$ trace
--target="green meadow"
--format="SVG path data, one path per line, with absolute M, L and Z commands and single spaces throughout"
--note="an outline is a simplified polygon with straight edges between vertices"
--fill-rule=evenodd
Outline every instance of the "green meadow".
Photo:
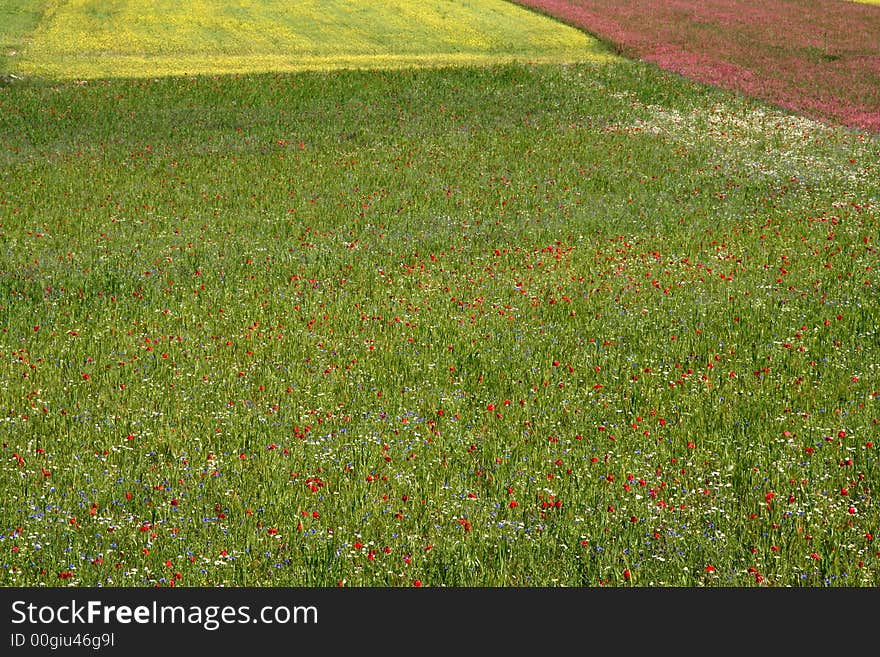
M 347 70 L 128 75 L 131 59 L 108 52 L 106 70 L 126 71 L 125 77 L 84 75 L 62 56 L 29 48 L 59 25 L 22 14 L 0 31 L 2 48 L 23 43 L 23 53 L 0 61 L 18 76 L 0 87 L 0 574 L 3 586 L 880 586 L 880 510 L 877 505 L 880 368 L 878 265 L 880 146 L 875 135 L 823 125 L 623 59 L 587 56 L 565 62 L 501 61 L 491 64 Z M 209 25 L 199 56 L 223 68 L 233 56 Z

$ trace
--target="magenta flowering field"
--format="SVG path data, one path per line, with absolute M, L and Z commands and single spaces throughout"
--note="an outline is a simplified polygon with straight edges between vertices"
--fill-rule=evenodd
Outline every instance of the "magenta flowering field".
M 837 0 L 775 0 L 771 2 L 752 0 L 520 0 L 520 4 L 546 12 L 597 35 L 611 43 L 628 55 L 638 57 L 702 82 L 713 84 L 768 101 L 790 110 L 853 127 L 880 132 L 880 6 Z

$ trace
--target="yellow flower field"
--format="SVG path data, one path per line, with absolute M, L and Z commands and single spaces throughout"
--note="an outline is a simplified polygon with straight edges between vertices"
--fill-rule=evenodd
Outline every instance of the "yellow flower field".
M 73 0 L 52 2 L 15 65 L 23 74 L 63 79 L 346 68 L 385 68 L 427 65 L 483 64 L 514 61 L 579 61 L 614 57 L 596 39 L 578 30 L 500 0 L 434 0 L 374 1 L 310 0 L 292 3 L 287 0 L 191 0 L 185 3 L 169 0 L 145 3 L 134 0 Z

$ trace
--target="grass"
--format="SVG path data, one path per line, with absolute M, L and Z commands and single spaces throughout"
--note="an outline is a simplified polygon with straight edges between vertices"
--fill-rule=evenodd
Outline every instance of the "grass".
M 389 68 L 428 65 L 467 65 L 519 61 L 554 62 L 612 58 L 599 42 L 586 34 L 500 0 L 473 2 L 375 2 L 354 4 L 347 2 L 288 2 L 274 0 L 258 3 L 231 3 L 220 0 L 201 0 L 184 4 L 168 0 L 145 4 L 128 0 L 77 0 L 53 4 L 14 63 L 20 75 L 65 79 L 283 71 L 342 68 Z
M 7 0 L 0 8 L 0 75 L 6 74 L 12 69 L 12 63 L 25 47 L 27 37 L 37 27 L 45 9 L 51 2 L 34 2 L 30 0 Z
M 512 65 L 467 69 L 282 74 L 14 85 L 0 90 L 0 296 L 3 429 L 0 579 L 4 585 L 410 585 L 877 586 L 878 344 L 876 138 L 793 117 L 634 63 L 612 64 Z
M 124 17 L 127 3 L 65 3 L 0 29 L 24 78 L 0 87 L 0 517 L 0 585 L 5 586 L 876 586 L 880 584 L 878 439 L 880 435 L 877 254 L 880 143 L 874 133 L 825 125 L 664 72 L 653 65 L 593 55 L 592 44 L 573 63 L 501 62 L 513 51 L 527 61 L 545 48 L 443 49 L 494 65 L 402 68 L 258 73 L 269 57 L 268 24 L 242 52 L 221 34 L 233 14 L 190 5 L 206 19 L 192 39 L 210 52 L 201 75 L 174 31 L 160 45 L 182 61 L 186 75 L 171 75 L 171 61 L 112 55 L 125 42 L 150 52 L 145 33 L 115 36 L 66 60 L 52 35 L 74 27 L 66 10 L 104 11 L 99 27 Z M 324 56 L 346 69 L 352 60 L 315 35 Z M 325 2 L 330 27 L 340 30 L 342 14 Z M 452 21 L 431 33 L 453 35 Z

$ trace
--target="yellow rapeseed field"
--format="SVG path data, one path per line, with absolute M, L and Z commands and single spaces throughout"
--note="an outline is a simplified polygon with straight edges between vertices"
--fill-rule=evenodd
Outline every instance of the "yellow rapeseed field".
M 306 0 L 295 2 L 285 0 L 176 0 L 54 0 L 30 39 L 16 66 L 25 74 L 60 79 L 75 79 L 345 68 L 386 68 L 431 65 L 483 64 L 512 61 L 582 61 L 613 57 L 594 37 L 502 0 L 356 0 Z

